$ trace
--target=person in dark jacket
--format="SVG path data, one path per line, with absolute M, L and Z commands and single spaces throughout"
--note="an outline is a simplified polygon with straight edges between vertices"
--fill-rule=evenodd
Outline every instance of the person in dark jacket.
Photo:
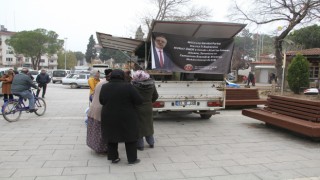
M 158 93 L 156 89 L 154 80 L 150 79 L 150 75 L 144 71 L 139 70 L 135 72 L 134 71 L 132 78 L 132 83 L 134 86 L 138 91 L 143 98 L 143 104 L 138 106 L 137 108 L 140 122 L 139 125 L 139 138 L 137 144 L 137 149 L 142 151 L 143 149 L 144 151 L 144 142 L 143 138 L 144 136 L 146 140 L 149 145 L 150 149 L 154 147 L 154 139 L 153 135 L 154 133 L 153 120 L 153 116 L 152 103 L 156 101 L 158 98 Z
M 250 71 L 248 76 L 247 83 L 248 87 L 251 81 L 253 87 L 254 85 L 255 87 L 255 78 L 253 73 L 251 72 Z
M 47 85 L 50 81 L 50 77 L 49 76 L 46 72 L 46 70 L 42 69 L 40 74 L 36 77 L 36 81 L 38 84 L 39 88 L 42 88 L 42 98 L 44 98 L 46 93 Z M 36 93 L 37 98 L 40 92 L 40 89 L 38 89 Z
M 39 89 L 33 82 L 31 78 L 28 74 L 29 71 L 28 68 L 23 68 L 20 74 L 15 75 L 12 82 L 11 89 L 12 94 L 17 95 L 18 95 L 29 100 L 29 112 L 34 112 L 38 110 L 34 108 L 36 107 L 35 106 L 34 101 L 35 103 L 34 96 L 30 89 L 32 87 L 36 89 Z
M 112 163 L 116 163 L 120 161 L 118 150 L 118 142 L 125 142 L 126 152 L 129 165 L 141 162 L 137 157 L 137 149 L 136 144 L 137 142 L 139 129 L 138 124 L 139 120 L 138 115 L 136 111 L 136 106 L 142 104 L 142 98 L 138 92 L 133 86 L 133 85 L 125 81 L 124 71 L 120 70 L 113 70 L 110 77 L 109 83 L 103 85 L 100 92 L 99 99 L 100 103 L 103 107 L 102 106 L 101 119 L 101 124 L 102 138 L 106 141 L 108 150 L 108 160 L 112 160 Z

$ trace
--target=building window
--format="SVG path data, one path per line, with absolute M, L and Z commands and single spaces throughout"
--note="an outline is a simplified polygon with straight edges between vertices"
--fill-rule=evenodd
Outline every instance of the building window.
M 45 59 L 41 59 L 40 62 L 43 63 L 45 62 Z
M 13 60 L 13 58 L 6 58 L 7 63 L 8 62 L 12 62 Z
M 13 54 L 13 51 L 11 50 L 6 50 L 6 54 Z
M 25 62 L 29 63 L 30 59 L 29 58 L 25 58 Z
M 50 60 L 50 63 L 54 63 L 54 60 Z
M 312 79 L 316 78 L 316 80 L 319 76 L 319 67 L 317 66 L 311 66 L 310 69 L 310 78 Z

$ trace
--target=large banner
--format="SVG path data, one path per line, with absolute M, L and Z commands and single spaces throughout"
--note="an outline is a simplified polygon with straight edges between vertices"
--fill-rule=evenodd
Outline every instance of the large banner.
M 234 44 L 233 39 L 201 38 L 194 38 L 190 37 L 159 33 L 153 33 L 151 44 L 151 51 L 152 69 L 171 71 L 179 72 L 198 73 L 221 74 L 225 74 L 229 73 L 230 69 L 232 55 Z

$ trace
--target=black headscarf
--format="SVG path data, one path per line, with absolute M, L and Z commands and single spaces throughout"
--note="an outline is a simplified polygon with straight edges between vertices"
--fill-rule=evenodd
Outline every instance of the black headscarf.
M 110 79 L 112 80 L 113 79 L 117 79 L 124 80 L 125 74 L 124 76 L 124 71 L 119 69 L 115 69 L 117 70 L 113 70 L 111 73 Z

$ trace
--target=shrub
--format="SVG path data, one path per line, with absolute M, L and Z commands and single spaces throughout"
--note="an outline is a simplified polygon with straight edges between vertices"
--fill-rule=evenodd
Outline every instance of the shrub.
M 297 54 L 293 59 L 291 63 L 289 64 L 287 78 L 289 87 L 295 94 L 299 94 L 300 88 L 301 87 L 309 87 L 309 63 L 305 57 L 300 54 Z

